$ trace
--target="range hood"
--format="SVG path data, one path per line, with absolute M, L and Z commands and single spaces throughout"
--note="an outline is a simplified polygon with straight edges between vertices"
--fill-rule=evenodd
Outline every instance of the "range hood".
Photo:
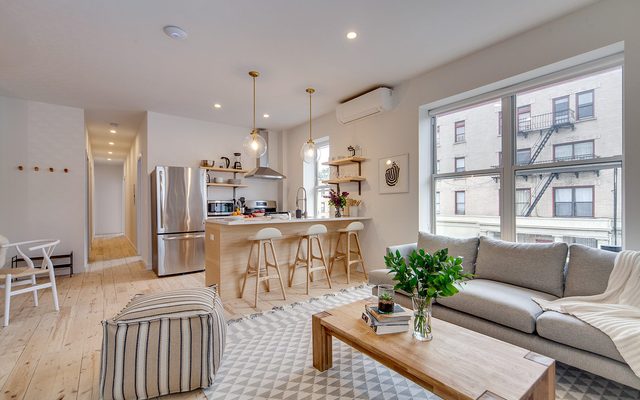
M 280 173 L 269 167 L 269 158 L 268 154 L 269 140 L 269 134 L 267 130 L 259 129 L 257 134 L 264 138 L 267 144 L 267 150 L 264 155 L 260 158 L 256 158 L 256 167 L 245 175 L 245 178 L 263 179 L 272 180 L 279 180 L 286 179 L 286 176 Z

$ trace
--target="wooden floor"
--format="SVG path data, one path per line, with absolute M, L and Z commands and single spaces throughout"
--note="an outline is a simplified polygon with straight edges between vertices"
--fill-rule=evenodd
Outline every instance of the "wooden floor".
M 158 292 L 181 288 L 203 287 L 204 283 L 204 272 L 170 277 L 157 278 L 153 272 L 146 269 L 128 240 L 123 237 L 96 239 L 93 244 L 88 271 L 70 277 L 65 276 L 57 278 L 60 306 L 60 312 L 54 312 L 50 290 L 39 291 L 39 307 L 34 307 L 32 293 L 12 297 L 10 327 L 0 328 L 0 399 L 32 399 L 36 400 L 57 399 L 98 399 L 98 389 L 100 350 L 102 336 L 101 321 L 114 315 L 136 294 Z M 248 302 L 242 299 L 225 300 L 226 318 L 237 318 L 244 315 L 270 309 L 275 306 L 295 302 L 362 283 L 365 279 L 361 273 L 352 274 L 352 282 L 347 286 L 345 277 L 334 278 L 333 290 L 329 290 L 324 279 L 315 282 L 309 296 L 304 295 L 304 285 L 287 289 L 287 302 L 282 300 L 279 290 L 261 294 L 258 311 Z M 168 399 L 205 399 L 201 390 L 190 393 L 164 397 Z

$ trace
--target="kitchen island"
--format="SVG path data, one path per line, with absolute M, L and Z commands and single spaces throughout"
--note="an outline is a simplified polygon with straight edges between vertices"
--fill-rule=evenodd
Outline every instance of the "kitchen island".
M 328 233 L 320 237 L 328 266 L 333 253 L 338 231 L 354 221 L 361 221 L 365 223 L 365 230 L 368 217 L 343 217 L 341 218 L 309 218 L 297 219 L 261 218 L 238 220 L 215 218 L 208 218 L 206 225 L 205 258 L 205 274 L 206 286 L 217 285 L 222 298 L 239 298 L 241 287 L 248 260 L 251 244 L 248 238 L 263 228 L 274 227 L 282 232 L 283 237 L 274 241 L 275 248 L 280 268 L 286 288 L 297 248 L 299 235 L 307 230 L 311 225 L 322 224 L 327 227 Z M 305 274 L 301 271 L 295 275 L 294 285 L 305 282 Z M 346 273 L 341 263 L 330 275 L 338 277 Z M 326 285 L 326 281 L 318 274 L 319 284 Z

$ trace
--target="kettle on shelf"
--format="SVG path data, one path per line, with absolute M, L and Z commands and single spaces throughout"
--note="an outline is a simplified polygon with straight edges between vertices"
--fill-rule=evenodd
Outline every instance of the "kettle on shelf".
M 221 160 L 223 160 L 223 162 L 222 166 L 225 168 L 229 168 L 231 163 L 229 158 L 225 157 L 221 157 Z

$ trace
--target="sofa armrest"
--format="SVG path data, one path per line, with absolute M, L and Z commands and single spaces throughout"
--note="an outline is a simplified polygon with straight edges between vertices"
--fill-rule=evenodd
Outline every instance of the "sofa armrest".
M 412 251 L 417 250 L 417 243 L 410 243 L 408 244 L 404 244 L 392 246 L 387 247 L 387 255 L 390 251 L 391 252 L 395 254 L 397 250 L 398 251 L 399 251 L 402 257 L 406 258 Z

